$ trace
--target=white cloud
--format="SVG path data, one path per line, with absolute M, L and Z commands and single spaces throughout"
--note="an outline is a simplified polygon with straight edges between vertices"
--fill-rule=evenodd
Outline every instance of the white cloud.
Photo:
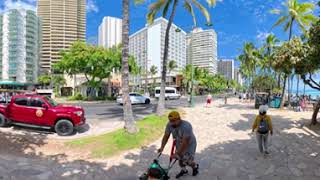
M 259 41 L 263 41 L 271 34 L 267 32 L 258 31 L 258 33 L 256 37 L 257 40 Z
M 2 9 L 0 9 L 0 13 L 2 13 L 8 10 L 13 9 L 20 9 L 20 8 L 36 11 L 36 4 L 35 4 L 37 0 L 4 0 L 3 5 L 4 8 Z
M 90 13 L 91 12 L 95 12 L 95 13 L 99 12 L 99 10 L 98 6 L 97 6 L 95 1 L 93 0 L 88 0 L 87 2 L 86 9 L 87 7 L 87 12 Z

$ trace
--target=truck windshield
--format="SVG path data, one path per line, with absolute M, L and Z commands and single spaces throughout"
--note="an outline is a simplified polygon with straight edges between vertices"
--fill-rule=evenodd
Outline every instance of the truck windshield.
M 54 101 L 54 100 L 49 97 L 45 96 L 47 97 L 45 97 L 49 104 L 54 107 L 58 106 L 58 103 Z

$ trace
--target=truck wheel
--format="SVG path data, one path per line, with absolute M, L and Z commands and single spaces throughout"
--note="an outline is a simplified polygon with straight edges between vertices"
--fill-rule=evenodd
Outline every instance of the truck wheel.
M 3 114 L 0 114 L 0 127 L 6 127 L 7 125 L 7 121 Z
M 150 99 L 146 99 L 145 102 L 145 104 L 150 104 Z
M 55 128 L 55 132 L 60 136 L 68 136 L 73 134 L 74 130 L 74 128 L 73 123 L 68 120 L 64 119 L 63 119 L 61 120 L 60 120 L 56 123 Z

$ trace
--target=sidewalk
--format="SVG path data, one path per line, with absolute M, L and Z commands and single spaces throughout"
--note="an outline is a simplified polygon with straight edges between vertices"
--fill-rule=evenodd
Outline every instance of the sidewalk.
M 275 130 L 270 149 L 271 156 L 263 157 L 258 153 L 258 149 L 254 135 L 250 134 L 252 121 L 257 113 L 252 104 L 238 104 L 236 100 L 228 99 L 229 105 L 224 105 L 222 100 L 214 101 L 214 107 L 210 108 L 206 108 L 198 106 L 192 109 L 184 108 L 187 113 L 185 119 L 189 121 L 193 124 L 194 131 L 198 141 L 198 147 L 196 156 L 196 160 L 200 163 L 200 173 L 198 177 L 185 176 L 181 179 L 186 180 L 196 179 L 203 180 L 320 180 L 320 137 L 318 132 L 314 132 L 303 127 L 303 122 L 307 121 L 311 116 L 311 112 L 298 113 L 289 111 L 277 110 L 272 110 L 268 113 L 272 116 Z M 32 142 L 39 144 L 44 143 L 39 139 L 23 145 L 17 150 L 15 154 L 0 154 L 0 179 L 24 180 L 29 179 L 35 180 L 42 179 L 80 179 L 89 180 L 93 179 L 98 180 L 132 180 L 137 179 L 137 176 L 144 172 L 155 156 L 155 152 L 160 144 L 160 139 L 147 147 L 143 147 L 109 159 L 101 160 L 76 160 L 68 161 L 66 155 L 62 154 L 51 156 L 46 156 L 32 152 Z M 168 163 L 168 155 L 165 154 L 160 162 L 164 165 Z M 172 179 L 179 170 L 176 165 L 171 171 Z M 168 145 L 165 150 L 168 154 L 170 146 Z M 29 149 L 29 154 L 24 150 Z M 19 157 L 16 153 L 20 153 Z

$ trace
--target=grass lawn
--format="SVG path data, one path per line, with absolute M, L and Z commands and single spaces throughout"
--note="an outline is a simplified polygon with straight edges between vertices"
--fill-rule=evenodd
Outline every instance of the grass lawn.
M 67 145 L 77 149 L 81 149 L 85 148 L 87 151 L 91 152 L 91 157 L 96 158 L 100 158 L 112 156 L 128 150 L 141 147 L 147 145 L 161 137 L 164 131 L 165 126 L 168 121 L 167 116 L 161 117 L 154 115 L 150 115 L 143 119 L 144 120 L 137 121 L 137 125 L 139 128 L 139 132 L 135 134 L 128 134 L 124 129 L 120 129 L 109 133 L 98 136 L 88 137 L 70 141 L 66 143 Z

